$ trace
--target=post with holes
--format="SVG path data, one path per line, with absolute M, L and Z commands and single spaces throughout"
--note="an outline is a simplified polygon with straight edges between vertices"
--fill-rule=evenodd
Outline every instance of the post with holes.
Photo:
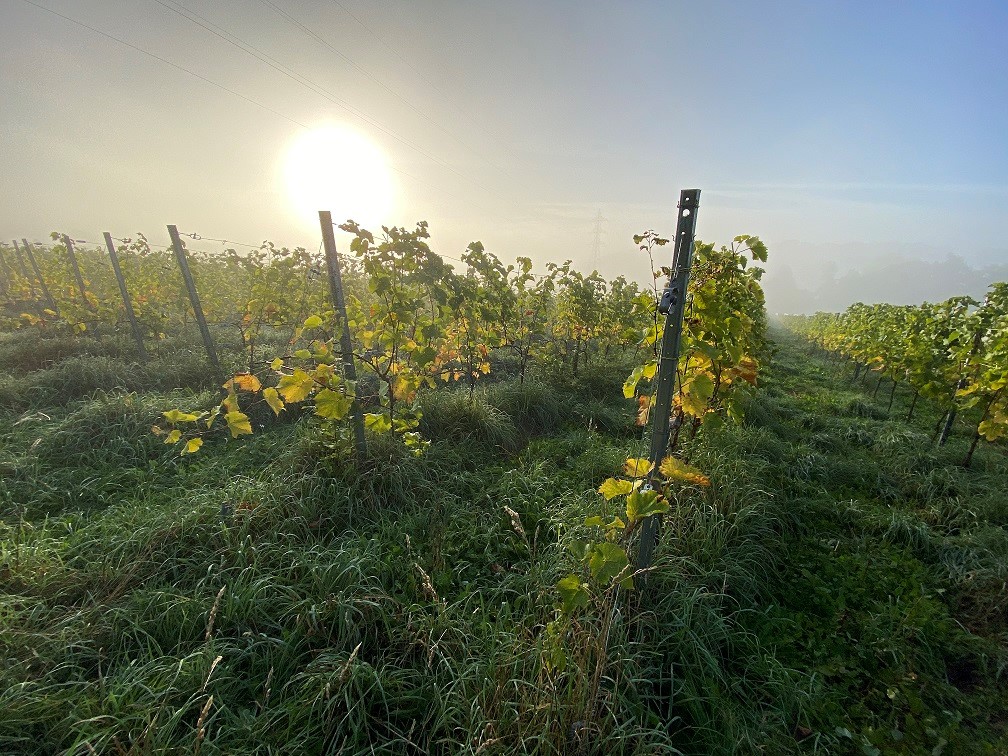
M 652 411 L 652 432 L 649 459 L 653 466 L 649 483 L 656 488 L 660 485 L 658 468 L 667 450 L 671 430 L 670 420 L 677 373 L 688 282 L 693 253 L 696 219 L 700 189 L 681 190 L 671 276 L 659 304 L 659 310 L 666 315 L 655 381 L 656 385 L 655 404 Z M 637 564 L 638 570 L 650 566 L 658 540 L 660 515 L 652 515 L 642 522 Z
M 168 225 L 168 230 L 179 267 L 183 277 L 191 304 L 202 338 L 209 361 L 215 370 L 218 377 L 222 377 L 222 371 L 213 340 L 209 331 L 194 281 L 189 266 L 186 254 L 176 226 Z
M 89 309 L 94 309 L 93 305 L 87 298 L 85 285 L 74 249 L 72 240 L 65 233 L 62 238 L 75 280 L 77 286 L 82 300 Z
M 119 288 L 127 317 L 130 323 L 140 360 L 146 362 L 148 358 L 141 331 L 136 318 L 119 263 L 117 252 L 112 238 L 109 232 L 104 232 L 104 237 L 112 266 Z
M 37 297 L 33 280 L 29 274 L 20 248 L 16 239 L 13 242 L 18 263 L 20 268 L 21 274 L 28 284 L 32 300 L 35 301 Z
M 346 380 L 354 386 L 355 395 L 357 378 L 354 362 L 350 332 L 335 240 L 333 223 L 330 211 L 319 211 L 319 215 L 325 253 L 329 287 L 334 308 L 341 324 L 340 341 L 343 366 Z M 366 444 L 362 411 L 359 401 L 355 396 L 351 409 L 351 421 L 357 455 L 362 461 L 366 456 Z
M 48 302 L 51 309 L 58 315 L 59 311 L 55 301 L 50 292 L 35 258 L 31 246 L 25 237 L 22 241 L 24 245 L 26 253 L 39 284 L 45 298 Z

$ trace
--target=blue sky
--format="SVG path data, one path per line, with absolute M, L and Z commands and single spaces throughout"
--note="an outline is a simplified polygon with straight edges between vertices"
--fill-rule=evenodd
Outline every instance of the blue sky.
M 455 256 L 474 238 L 504 258 L 530 253 L 537 262 L 572 258 L 584 268 L 592 265 L 593 219 L 600 210 L 606 219 L 598 264 L 603 273 L 643 276 L 629 236 L 648 227 L 671 230 L 679 188 L 701 187 L 700 237 L 721 241 L 739 233 L 758 233 L 770 246 L 770 266 L 812 280 L 825 252 L 843 271 L 894 254 L 933 260 L 957 254 L 974 267 L 1008 262 L 1004 231 L 1008 205 L 1008 3 L 588 3 L 339 1 L 283 3 L 288 19 L 263 0 L 138 0 L 127 5 L 93 0 L 32 0 L 118 37 L 254 100 L 257 105 L 20 0 L 1 0 L 0 128 L 3 134 L 0 234 L 43 238 L 55 228 L 89 240 L 106 229 L 121 233 L 143 231 L 160 242 L 168 222 L 215 237 L 316 247 L 318 238 L 291 220 L 280 178 L 284 148 L 305 125 L 337 118 L 365 132 L 387 152 L 400 186 L 396 225 L 427 218 L 439 250 Z M 168 8 L 192 11 L 334 95 L 322 96 Z M 336 104 L 335 98 L 366 114 L 367 123 Z

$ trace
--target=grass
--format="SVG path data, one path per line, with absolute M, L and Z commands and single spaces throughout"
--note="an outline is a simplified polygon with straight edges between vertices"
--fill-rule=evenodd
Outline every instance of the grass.
M 622 369 L 587 368 L 578 380 L 545 376 L 490 382 L 470 399 L 466 390 L 424 395 L 422 430 L 433 443 L 420 459 L 377 437 L 365 470 L 329 451 L 312 422 L 281 423 L 240 442 L 213 441 L 193 458 L 181 458 L 147 431 L 163 408 L 209 400 L 212 389 L 197 352 L 174 344 L 142 366 L 115 342 L 31 344 L 18 334 L 0 341 L 0 571 L 0 751 L 15 753 L 691 753 L 1000 753 L 1008 749 L 1006 732 L 1008 477 L 1003 448 L 980 447 L 970 471 L 956 465 L 970 438 L 962 427 L 940 451 L 929 444 L 937 413 L 920 403 L 914 425 L 903 424 L 910 398 L 898 389 L 891 415 L 871 383 L 853 383 L 785 334 L 776 334 L 778 352 L 741 425 L 698 434 L 685 451 L 713 480 L 709 488 L 684 487 L 673 496 L 654 570 L 642 587 L 600 601 L 577 616 L 560 638 L 569 662 L 563 672 L 550 665 L 556 581 L 578 566 L 567 547 L 584 534 L 583 518 L 606 509 L 594 488 L 645 448 L 629 402 L 621 400 Z

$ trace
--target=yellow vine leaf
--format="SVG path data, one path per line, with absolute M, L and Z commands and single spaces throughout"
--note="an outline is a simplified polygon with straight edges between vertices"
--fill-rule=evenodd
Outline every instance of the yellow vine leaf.
M 654 398 L 646 395 L 643 395 L 638 398 L 638 411 L 636 417 L 635 424 L 639 427 L 644 427 L 648 422 L 650 412 Z
M 221 387 L 225 389 L 231 389 L 233 386 L 239 390 L 247 391 L 255 393 L 261 389 L 261 383 L 255 375 L 248 373 L 237 374 L 229 381 L 225 382 Z
M 167 444 L 173 444 L 179 441 L 181 437 L 181 431 L 177 429 L 170 432 L 166 437 L 164 443 Z
M 233 439 L 243 435 L 250 435 L 253 433 L 249 417 L 243 413 L 236 411 L 226 413 L 225 418 Z
M 240 409 L 237 399 L 237 397 L 233 391 L 229 391 L 228 395 L 224 399 L 221 404 L 226 412 L 238 412 Z
M 273 359 L 270 365 L 271 369 L 276 370 L 280 370 L 283 366 L 284 362 L 280 357 Z
M 295 403 L 303 401 L 310 395 L 313 384 L 313 380 L 310 375 L 303 370 L 297 368 L 292 375 L 282 377 L 278 384 L 277 389 L 279 393 L 287 403 Z
M 746 356 L 741 359 L 735 370 L 735 374 L 741 379 L 755 386 L 757 382 L 758 363 L 754 357 Z
M 220 413 L 223 405 L 219 405 L 211 411 L 207 420 L 206 421 L 206 426 L 209 430 L 213 425 L 216 419 Z
M 171 423 L 188 422 L 195 422 L 199 417 L 195 414 L 182 412 L 177 409 L 172 410 L 161 414 Z
M 345 417 L 349 411 L 352 400 L 338 392 L 327 389 L 323 389 L 316 394 L 315 401 L 315 413 L 321 417 L 332 420 L 339 420 Z
M 1008 416 L 999 413 L 990 418 L 980 423 L 978 427 L 977 432 L 989 442 L 993 442 L 1008 434 Z
M 669 480 L 676 480 L 693 483 L 703 486 L 710 486 L 710 479 L 697 468 L 690 465 L 672 456 L 669 456 L 664 459 L 659 467 L 659 471 Z
M 658 491 L 651 491 L 643 492 L 637 491 L 627 497 L 626 506 L 627 521 L 633 523 L 642 518 L 667 512 L 670 507 L 667 501 L 659 496 Z
M 391 384 L 391 390 L 396 400 L 408 402 L 412 402 L 420 385 L 420 377 L 404 372 L 396 375 Z M 461 374 L 456 373 L 455 377 L 457 381 Z
M 271 387 L 265 389 L 263 392 L 263 396 L 270 408 L 274 411 L 275 415 L 280 415 L 278 414 L 286 408 L 278 393 L 276 388 Z
M 714 390 L 714 383 L 712 377 L 709 373 L 698 373 L 682 385 L 681 405 L 684 412 L 694 417 L 701 417 L 705 414 L 708 403 L 712 397 Z
M 606 500 L 610 500 L 616 496 L 629 494 L 634 490 L 634 485 L 632 481 L 613 478 L 609 478 L 602 483 L 598 489 L 598 491 Z
M 624 466 L 624 473 L 628 476 L 635 478 L 643 477 L 649 474 L 653 469 L 653 465 L 647 458 L 628 458 Z
M 392 427 L 392 423 L 388 417 L 381 413 L 368 413 L 364 415 L 365 428 L 377 433 L 382 433 L 391 431 Z
M 183 455 L 188 454 L 192 454 L 199 450 L 203 444 L 203 439 L 198 437 L 189 440 L 181 453 Z
M 312 329 L 317 328 L 321 326 L 323 321 L 318 315 L 312 315 L 304 321 L 304 329 Z

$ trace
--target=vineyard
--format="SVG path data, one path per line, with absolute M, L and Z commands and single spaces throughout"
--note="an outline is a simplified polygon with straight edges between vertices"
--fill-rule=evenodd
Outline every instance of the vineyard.
M 787 318 L 784 331 L 769 325 L 760 281 L 769 250 L 757 236 L 739 235 L 728 244 L 672 242 L 651 230 L 634 237 L 635 269 L 650 265 L 652 286 L 577 271 L 569 260 L 535 272 L 531 258 L 504 261 L 476 241 L 453 257 L 434 250 L 427 224 L 372 232 L 350 221 L 336 228 L 323 212 L 319 250 L 239 244 L 170 229 L 164 249 L 140 235 L 92 244 L 54 231 L 51 244 L 0 244 L 0 644 L 0 750 L 21 753 L 920 753 L 999 753 L 1007 749 L 1008 467 L 1008 285 L 996 283 L 983 303 L 963 298 L 917 307 L 853 305 L 846 313 Z M 647 444 L 649 429 L 661 422 L 665 444 Z M 669 327 L 679 312 L 670 374 Z
M 945 415 L 936 427 L 932 439 L 944 446 L 957 415 L 976 406 L 980 411 L 970 447 L 961 464 L 969 466 L 980 438 L 993 442 L 1008 434 L 1008 283 L 994 283 L 982 303 L 961 295 L 938 304 L 907 306 L 854 304 L 843 314 L 821 313 L 807 317 L 789 317 L 785 324 L 837 358 L 854 363 L 853 381 L 873 371 L 878 374 L 874 396 L 885 378 L 890 381 L 889 410 L 900 380 L 914 393 L 906 418 L 910 422 L 920 396 L 939 404 Z
M 166 413 L 166 442 L 180 444 L 183 454 L 196 452 L 220 416 L 232 439 L 253 433 L 249 411 L 264 403 L 277 417 L 291 405 L 303 405 L 331 427 L 334 446 L 346 433 L 340 422 L 348 419 L 355 403 L 372 411 L 360 415 L 366 430 L 391 434 L 419 452 L 423 448 L 416 400 L 420 390 L 464 383 L 472 400 L 477 383 L 491 373 L 491 354 L 523 383 L 530 368 L 570 370 L 571 377 L 595 364 L 630 359 L 640 362 L 624 388 L 627 399 L 636 396 L 638 381 L 655 377 L 661 332 L 654 291 L 644 291 L 622 276 L 609 283 L 596 272 L 586 276 L 565 264 L 548 263 L 546 275 L 534 275 L 528 257 L 507 265 L 474 241 L 457 261 L 466 268 L 461 274 L 429 248 L 427 226 L 385 229 L 381 239 L 350 221 L 340 228 L 353 236 L 344 274 L 337 259 L 265 243 L 253 252 L 188 253 L 173 226 L 175 249 L 154 250 L 143 236 L 114 245 L 108 234 L 108 257 L 99 249 L 77 249 L 66 234 L 52 233 L 61 243 L 34 252 L 28 242 L 1 250 L 8 307 L 6 328 L 32 329 L 47 336 L 113 334 L 132 326 L 138 358 L 147 359 L 148 343 L 190 335 L 194 323 L 200 327 L 210 372 L 224 380 L 225 397 L 212 411 Z M 746 270 L 749 259 L 766 260 L 766 249 L 756 237 L 740 236 L 727 248 L 698 244 L 692 271 L 695 283 L 676 405 L 677 425 L 689 417 L 694 435 L 702 420 L 735 415 L 733 381 L 755 383 L 757 363 L 753 356 L 762 344 L 765 321 L 758 269 Z M 655 280 L 670 273 L 668 266 L 655 268 L 653 250 L 669 242 L 651 232 L 634 238 L 650 257 Z M 242 354 L 224 369 L 219 362 L 211 325 Z M 640 402 L 639 423 L 645 425 L 650 404 Z M 326 270 L 335 270 L 335 277 L 326 288 Z

